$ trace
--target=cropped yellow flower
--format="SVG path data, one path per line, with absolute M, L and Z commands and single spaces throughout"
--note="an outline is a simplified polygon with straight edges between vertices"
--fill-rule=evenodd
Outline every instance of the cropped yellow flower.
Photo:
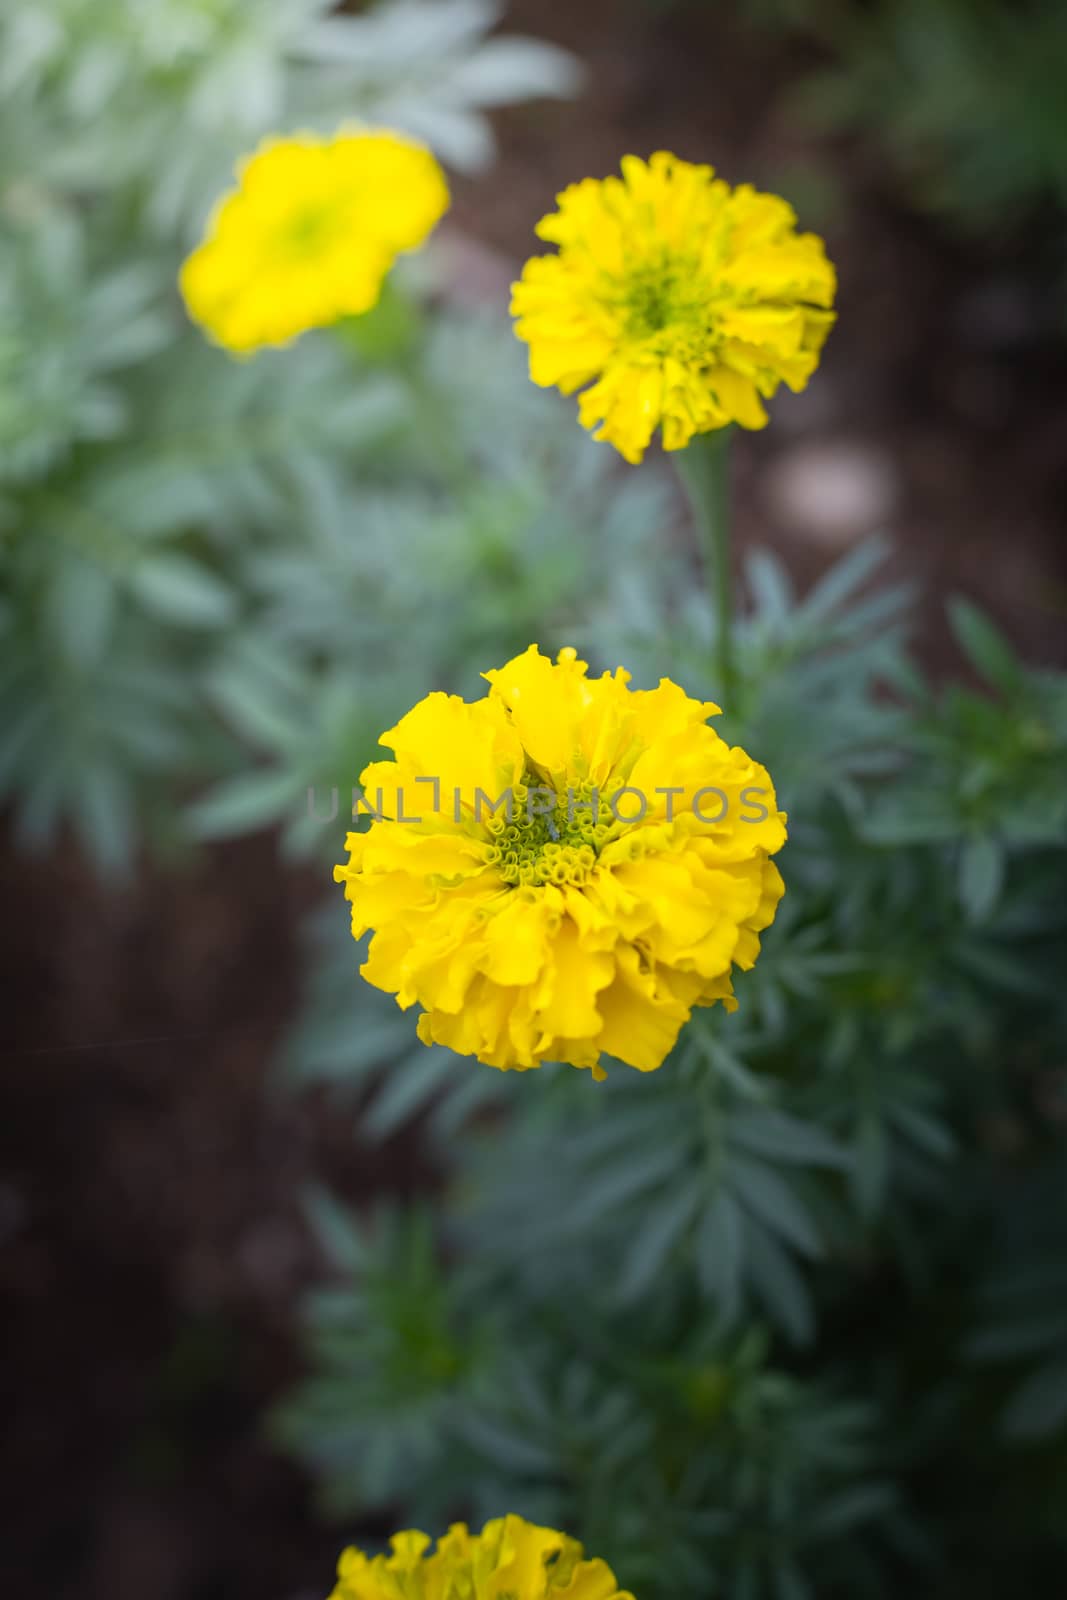
M 801 391 L 815 369 L 834 316 L 835 272 L 817 235 L 796 233 L 796 215 L 784 199 L 714 179 L 713 170 L 660 151 L 647 162 L 629 155 L 622 160 L 622 178 L 584 179 L 558 195 L 559 209 L 536 225 L 539 236 L 559 246 L 558 254 L 530 259 L 512 293 L 517 335 L 529 345 L 531 380 L 569 394 L 581 389 L 579 420 L 637 464 L 660 424 L 666 450 L 681 449 L 691 437 L 735 422 L 748 429 L 763 427 L 768 419 L 760 398 L 772 396 L 781 382 Z
M 391 1540 L 392 1554 L 369 1558 L 356 1548 L 345 1549 L 338 1564 L 338 1580 L 329 1600 L 634 1600 L 630 1594 L 620 1591 L 611 1569 L 600 1559 L 584 1560 L 582 1545 L 566 1535 L 510 1515 L 487 1523 L 480 1534 L 471 1534 L 463 1523 L 453 1525 L 429 1555 L 430 1537 L 414 1530 L 397 1534 Z
M 419 1036 L 500 1068 L 529 1069 L 548 1059 L 568 1062 L 602 1077 L 602 1052 L 644 1071 L 660 1066 L 693 1008 L 720 1001 L 734 1009 L 731 969 L 752 967 L 784 886 L 770 857 L 785 841 L 785 829 L 768 773 L 706 725 L 718 706 L 693 700 L 667 678 L 651 691 L 631 691 L 623 668 L 593 680 L 570 648 L 553 663 L 533 646 L 500 669 L 488 672 L 489 692 L 473 704 L 442 693 L 429 694 L 380 739 L 396 759 L 373 763 L 362 773 L 358 810 L 375 814 L 368 831 L 348 834 L 349 863 L 334 870 L 352 904 L 352 935 L 375 931 L 361 975 L 406 1007 L 420 1003 Z
M 231 353 L 247 353 L 264 346 L 284 344 L 304 332 L 372 309 L 397 254 L 420 245 L 446 210 L 450 199 L 444 175 L 430 151 L 415 141 L 387 131 L 343 129 L 329 139 L 310 133 L 267 140 L 237 167 L 238 186 L 221 199 L 211 216 L 204 240 L 183 264 L 179 283 L 190 316 Z

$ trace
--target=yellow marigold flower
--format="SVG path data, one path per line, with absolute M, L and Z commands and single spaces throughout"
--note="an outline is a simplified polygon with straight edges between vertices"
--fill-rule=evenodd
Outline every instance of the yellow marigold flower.
M 666 450 L 682 449 L 693 435 L 737 423 L 752 430 L 768 421 L 760 397 L 771 397 L 782 381 L 799 392 L 813 372 L 834 317 L 835 272 L 817 235 L 796 233 L 796 214 L 784 199 L 716 179 L 710 166 L 694 165 L 661 151 L 647 162 L 629 155 L 621 161 L 622 178 L 584 179 L 558 195 L 559 210 L 540 220 L 536 233 L 559 247 L 558 254 L 530 259 L 512 292 L 517 336 L 530 346 L 530 377 L 538 385 L 580 395 L 580 421 L 633 463 L 639 462 L 659 424 Z
M 179 283 L 189 314 L 219 343 L 235 354 L 286 343 L 305 331 L 371 310 L 397 254 L 420 245 L 446 210 L 450 199 L 444 175 L 430 151 L 414 140 L 383 130 L 343 129 L 329 139 L 310 133 L 265 140 L 254 154 L 237 164 L 238 186 L 221 199 L 211 216 L 204 240 L 183 264 Z
M 660 1066 L 694 1007 L 719 1001 L 734 1009 L 731 969 L 752 967 L 784 886 L 770 857 L 785 841 L 785 829 L 768 773 L 739 748 L 730 748 L 706 722 L 719 707 L 691 699 L 667 678 L 651 691 L 630 691 L 624 669 L 591 680 L 572 648 L 551 662 L 535 647 L 485 675 L 491 689 L 475 703 L 433 692 L 381 737 L 396 759 L 373 763 L 362 772 L 357 808 L 375 813 L 368 831 L 348 834 L 349 863 L 334 870 L 352 904 L 352 935 L 375 931 L 361 975 L 406 1007 L 420 1003 L 419 1036 L 500 1068 L 532 1069 L 544 1060 L 566 1061 L 602 1076 L 602 1052 L 644 1071 Z
M 488 1522 L 480 1534 L 471 1534 L 465 1524 L 454 1524 L 429 1555 L 431 1538 L 417 1531 L 397 1533 L 391 1540 L 392 1554 L 369 1558 L 356 1548 L 345 1549 L 338 1564 L 338 1580 L 329 1600 L 633 1600 L 633 1596 L 621 1591 L 609 1566 L 600 1559 L 583 1560 L 583 1545 L 566 1535 L 511 1515 Z

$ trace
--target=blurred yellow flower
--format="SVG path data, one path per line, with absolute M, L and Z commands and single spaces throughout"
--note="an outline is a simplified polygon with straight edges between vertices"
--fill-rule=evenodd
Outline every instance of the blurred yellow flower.
M 834 317 L 835 272 L 817 235 L 796 233 L 796 215 L 784 199 L 714 179 L 713 170 L 659 151 L 646 162 L 630 155 L 622 160 L 622 178 L 584 179 L 558 196 L 559 210 L 540 220 L 536 233 L 559 247 L 558 254 L 530 259 L 512 293 L 516 334 L 530 346 L 530 375 L 534 383 L 570 394 L 580 389 L 580 422 L 637 464 L 660 424 L 666 450 L 681 449 L 694 435 L 734 423 L 760 429 L 768 419 L 760 398 L 772 396 L 781 382 L 802 390 L 813 372 Z
M 420 245 L 446 210 L 450 199 L 444 175 L 431 152 L 416 141 L 382 130 L 343 129 L 328 139 L 310 133 L 265 140 L 256 152 L 237 166 L 238 185 L 216 204 L 203 241 L 181 268 L 180 286 L 190 317 L 220 344 L 235 354 L 286 343 L 304 332 L 372 309 L 396 255 Z
M 420 1003 L 419 1036 L 500 1068 L 528 1069 L 552 1059 L 601 1071 L 602 1052 L 644 1071 L 660 1066 L 694 1007 L 720 1001 L 734 1009 L 731 969 L 752 967 L 784 886 L 770 858 L 786 834 L 768 774 L 740 749 L 729 747 L 706 723 L 718 707 L 691 699 L 669 679 L 650 691 L 631 691 L 623 668 L 593 680 L 570 648 L 553 663 L 533 646 L 500 669 L 488 672 L 489 692 L 475 703 L 433 692 L 381 737 L 396 759 L 373 763 L 362 773 L 358 809 L 374 815 L 368 831 L 348 834 L 349 863 L 334 870 L 352 904 L 353 937 L 375 930 L 361 975 L 406 1007 Z
M 570 1537 L 511 1515 L 488 1522 L 480 1534 L 471 1534 L 465 1524 L 454 1524 L 429 1555 L 430 1537 L 420 1532 L 402 1532 L 391 1538 L 392 1554 L 369 1558 L 356 1548 L 345 1549 L 338 1564 L 338 1580 L 329 1600 L 633 1600 L 632 1596 L 620 1591 L 611 1569 L 600 1559 L 584 1560 L 582 1545 Z

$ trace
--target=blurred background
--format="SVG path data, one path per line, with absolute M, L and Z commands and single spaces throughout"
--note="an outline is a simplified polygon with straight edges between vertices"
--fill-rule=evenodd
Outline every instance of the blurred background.
M 405 1262 L 406 1316 L 430 1317 L 435 1272 L 387 1207 L 426 1201 L 432 1230 L 453 1143 L 469 1126 L 495 1133 L 537 1079 L 507 1083 L 473 1064 L 414 1050 L 389 1002 L 361 993 L 330 864 L 340 856 L 344 823 L 327 821 L 330 789 L 356 781 L 379 732 L 431 687 L 478 693 L 477 673 L 536 639 L 700 687 L 702 620 L 690 599 L 697 558 L 680 493 L 661 457 L 635 473 L 583 435 L 572 403 L 528 385 L 509 329 L 507 285 L 537 245 L 531 230 L 565 184 L 662 147 L 788 197 L 840 269 L 839 320 L 817 377 L 803 396 L 779 395 L 766 433 L 735 452 L 738 563 L 748 567 L 756 675 L 782 614 L 850 559 L 851 574 L 803 624 L 817 654 L 820 618 L 855 591 L 875 608 L 858 616 L 848 649 L 863 649 L 907 591 L 908 658 L 936 685 L 1067 666 L 1067 8 L 1057 0 L 395 0 L 341 17 L 324 0 L 47 0 L 0 16 L 0 787 L 7 996 L 1 1037 L 0 1287 L 5 1343 L 5 1593 L 81 1600 L 307 1600 L 327 1593 L 340 1544 L 374 1540 L 421 1511 L 466 1514 L 441 1491 L 405 1492 L 435 1450 L 438 1472 L 463 1480 L 474 1434 L 441 1421 L 449 1348 L 407 1356 L 422 1397 L 387 1404 L 394 1352 L 308 1295 L 352 1276 L 388 1296 L 390 1270 L 367 1264 L 393 1227 Z M 347 115 L 409 129 L 447 165 L 455 204 L 426 253 L 404 264 L 378 313 L 293 349 L 234 364 L 186 324 L 174 286 L 181 261 L 237 157 L 268 130 L 335 125 Z M 904 1483 L 893 1551 L 841 1576 L 833 1562 L 730 1565 L 761 1512 L 733 1507 L 733 1556 L 680 1570 L 671 1593 L 799 1596 L 876 1593 L 900 1573 L 929 1595 L 960 1591 L 951 1552 L 991 1537 L 997 1559 L 977 1558 L 969 1593 L 1017 1593 L 1020 1572 L 1057 1593 L 1064 1561 L 1066 1330 L 1030 1404 L 1052 1420 L 1024 1466 L 1000 1459 L 943 1511 L 946 1559 L 914 1508 L 941 1495 L 951 1449 L 873 1446 L 874 1476 Z M 890 1411 L 909 1393 L 886 1376 L 915 1323 L 884 1333 L 884 1348 L 860 1324 L 897 1299 L 895 1260 L 914 1196 L 871 1117 L 848 1129 L 860 1236 L 811 1200 L 822 1253 L 859 1270 L 850 1311 L 838 1286 L 813 1344 L 789 1274 L 776 1302 L 722 1314 L 731 1356 L 699 1358 L 705 1419 L 716 1373 L 748 1374 L 774 1360 L 807 1395 L 831 1372 Z M 977 999 L 940 978 L 874 1024 L 880 1049 L 963 1058 L 925 1034 L 933 1010 L 998 1061 L 1020 1044 L 1022 1087 L 982 1077 L 982 1116 L 941 1108 L 967 1158 L 1038 1150 L 1028 1216 L 1063 1216 L 1063 1165 L 1043 1168 L 1065 1118 L 1061 944 L 1043 901 L 1042 950 L 1056 957 L 1042 999 L 1012 1000 L 977 1022 Z M 996 1230 L 983 1198 L 928 1269 L 943 1353 L 917 1357 L 947 1375 L 923 1437 L 948 1437 L 972 1463 L 992 1450 L 1010 1380 L 964 1422 L 953 1410 L 966 1364 L 960 1236 L 977 1281 Z M 1006 869 L 971 812 L 961 857 L 964 909 L 982 929 Z M 929 884 L 921 857 L 885 871 L 864 914 L 901 930 Z M 480 1439 L 512 1510 L 517 1483 L 563 1480 L 484 1423 Z M 1015 899 L 996 928 L 1001 963 L 970 972 L 976 995 L 1031 963 L 1022 942 L 1034 932 Z M 1032 725 L 1046 780 L 1064 737 L 1062 681 Z M 862 1519 L 867 1469 L 842 1444 L 838 1528 Z M 1039 1322 L 1067 1303 L 1063 1252 L 1048 1240 Z M 1035 841 L 1062 864 L 1062 819 L 1050 801 L 1007 858 Z M 913 752 L 934 798 L 951 783 L 927 723 Z M 845 691 L 848 659 L 812 686 L 813 718 Z M 976 733 L 988 775 L 1019 715 Z M 1033 1520 L 1001 1505 L 999 1475 L 1019 1475 Z M 997 625 L 946 622 L 958 594 Z M 718 1546 L 710 1523 L 687 1530 L 698 1553 Z

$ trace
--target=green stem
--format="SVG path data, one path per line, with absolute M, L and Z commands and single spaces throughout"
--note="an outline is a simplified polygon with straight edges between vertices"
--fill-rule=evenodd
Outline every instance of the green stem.
M 730 528 L 729 428 L 695 436 L 687 447 L 675 454 L 677 468 L 691 506 L 698 533 L 708 589 L 715 613 L 715 668 L 718 682 L 716 696 L 727 711 L 734 710 L 736 678 L 733 650 L 733 605 Z

